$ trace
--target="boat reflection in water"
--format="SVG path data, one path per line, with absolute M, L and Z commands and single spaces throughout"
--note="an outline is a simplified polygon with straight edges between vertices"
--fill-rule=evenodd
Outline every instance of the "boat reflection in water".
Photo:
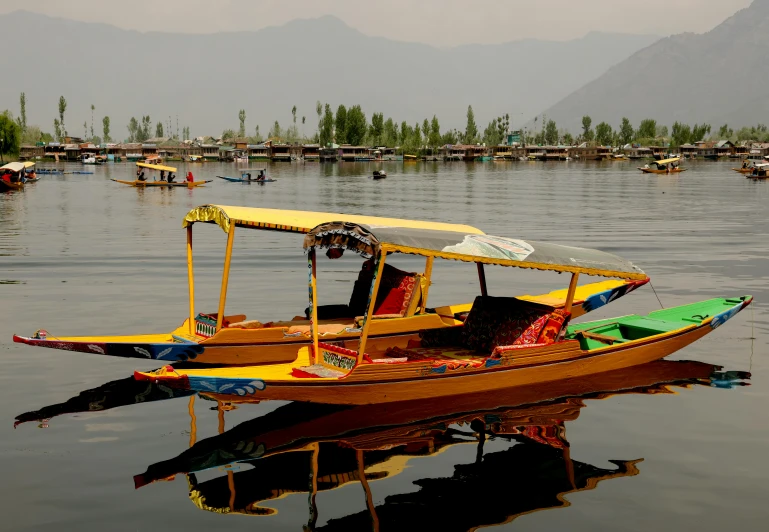
M 638 460 L 607 460 L 616 467 L 604 468 L 571 459 L 564 423 L 575 420 L 588 399 L 604 399 L 615 395 L 673 393 L 671 388 L 698 385 L 730 388 L 751 377 L 745 372 L 724 372 L 717 366 L 696 362 L 662 361 L 632 368 L 534 387 L 521 387 L 489 393 L 439 400 L 379 405 L 351 406 L 291 403 L 224 432 L 224 411 L 238 406 L 230 396 L 206 396 L 219 402 L 220 435 L 195 442 L 194 397 L 189 400 L 193 435 L 190 448 L 177 457 L 149 466 L 146 472 L 133 478 L 137 488 L 184 473 L 187 477 L 190 499 L 198 508 L 213 512 L 269 516 L 278 512 L 269 502 L 297 492 L 309 495 L 308 529 L 338 530 L 391 529 L 398 527 L 461 530 L 509 522 L 524 513 L 570 505 L 563 495 L 596 487 L 603 480 L 638 475 Z M 413 482 L 420 489 L 386 496 L 381 504 L 375 504 L 370 484 L 399 474 L 413 457 L 433 456 L 455 445 L 476 445 L 476 460 L 455 466 L 451 478 L 422 478 Z M 360 483 L 366 502 L 367 510 L 332 519 L 319 528 L 316 494 L 350 483 Z M 196 472 L 224 466 L 227 475 L 199 482 Z M 484 451 L 489 439 L 507 444 L 505 450 Z M 242 463 L 236 472 L 231 464 Z
M 109 382 L 96 388 L 83 391 L 78 395 L 65 402 L 44 407 L 38 410 L 25 413 L 18 415 L 14 423 L 14 428 L 26 422 L 38 422 L 45 428 L 51 419 L 60 415 L 103 411 L 118 407 L 164 400 L 193 395 L 194 392 L 177 389 L 160 384 L 136 381 L 132 376 L 124 379 Z

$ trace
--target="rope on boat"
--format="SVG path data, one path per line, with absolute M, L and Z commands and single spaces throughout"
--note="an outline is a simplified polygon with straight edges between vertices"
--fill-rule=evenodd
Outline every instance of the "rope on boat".
M 660 299 L 655 289 L 651 280 L 650 278 L 649 283 L 649 284 L 653 291 L 655 296 L 657 299 L 662 309 L 664 309 L 665 308 Z

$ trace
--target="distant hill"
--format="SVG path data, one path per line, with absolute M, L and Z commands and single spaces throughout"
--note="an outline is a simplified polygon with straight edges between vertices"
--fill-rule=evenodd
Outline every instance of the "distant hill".
M 291 107 L 297 104 L 299 117 L 307 115 L 306 133 L 316 130 L 315 101 L 329 102 L 335 110 L 339 104 L 361 104 L 368 117 L 375 111 L 412 124 L 436 113 L 444 127 L 464 127 L 467 104 L 473 105 L 480 129 L 497 115 L 510 112 L 514 127 L 606 71 L 609 67 L 656 40 L 653 36 L 594 33 L 568 43 L 524 40 L 497 45 L 471 45 L 447 49 L 366 36 L 333 17 L 294 21 L 285 25 L 255 31 L 199 35 L 126 31 L 108 25 L 76 22 L 20 11 L 0 17 L 5 43 L 13 43 L 0 58 L 3 81 L 0 85 L 0 103 L 17 114 L 19 92 L 26 92 L 28 121 L 51 131 L 60 94 L 69 101 L 65 119 L 70 134 L 82 134 L 84 120 L 91 124 L 90 104 L 96 105 L 94 130 L 101 131 L 101 116 L 111 116 L 113 137 L 124 138 L 129 117 L 149 114 L 155 122 L 172 116 L 173 128 L 190 125 L 193 135 L 216 134 L 227 128 L 238 129 L 238 109 L 245 108 L 247 132 L 252 135 L 257 122 L 263 134 L 277 118 L 283 127 L 289 124 Z
M 560 128 L 567 128 L 573 133 L 580 131 L 581 117 L 590 114 L 594 124 L 607 120 L 616 128 L 624 115 L 637 127 L 643 118 L 652 118 L 669 126 L 678 120 L 689 124 L 707 122 L 715 128 L 726 123 L 733 127 L 769 122 L 769 70 L 766 65 L 769 54 L 769 0 L 755 0 L 751 6 L 740 11 L 712 30 L 703 34 L 686 33 L 665 38 L 638 52 L 545 111 L 547 118 L 555 120 Z

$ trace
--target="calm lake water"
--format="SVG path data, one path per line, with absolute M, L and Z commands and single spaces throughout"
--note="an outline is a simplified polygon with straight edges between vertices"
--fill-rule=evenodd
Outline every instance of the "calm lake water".
M 216 180 L 202 189 L 138 190 L 108 180 L 133 178 L 130 163 L 85 168 L 93 175 L 50 175 L 19 193 L 0 194 L 0 347 L 4 365 L 0 377 L 0 461 L 6 480 L 0 487 L 1 530 L 182 530 L 186 529 L 299 530 L 309 524 L 319 530 L 413 529 L 464 530 L 496 524 L 501 530 L 764 530 L 769 516 L 769 361 L 769 182 L 752 182 L 729 170 L 734 163 L 693 162 L 682 176 L 642 176 L 633 163 L 515 163 L 383 164 L 390 177 L 378 182 L 365 177 L 380 166 L 366 163 L 270 165 L 276 183 L 247 186 L 214 179 L 216 175 L 239 175 L 233 165 L 189 165 L 196 177 Z M 171 331 L 187 314 L 185 235 L 180 223 L 187 210 L 204 203 L 357 213 L 473 224 L 490 233 L 604 249 L 632 260 L 651 276 L 659 301 L 649 285 L 587 317 L 591 320 L 649 311 L 719 296 L 755 295 L 755 304 L 720 329 L 671 357 L 696 363 L 666 363 L 613 377 L 461 402 L 448 400 L 406 413 L 390 409 L 352 409 L 271 402 L 220 410 L 214 402 L 131 382 L 133 369 L 151 369 L 158 364 L 33 348 L 11 343 L 12 333 L 29 334 L 44 327 L 51 335 L 132 334 Z M 227 308 L 255 319 L 291 318 L 306 307 L 306 264 L 299 235 L 238 231 Z M 197 311 L 215 311 L 226 237 L 216 226 L 196 229 L 195 252 Z M 567 275 L 487 267 L 492 294 L 538 293 L 567 286 Z M 430 305 L 472 300 L 478 289 L 473 265 L 437 262 Z M 320 261 L 320 302 L 347 302 L 357 261 Z M 714 365 L 753 376 L 728 385 L 736 373 L 710 380 Z M 309 497 L 312 460 L 317 460 L 317 496 Z M 551 400 L 562 395 L 585 395 L 589 397 Z

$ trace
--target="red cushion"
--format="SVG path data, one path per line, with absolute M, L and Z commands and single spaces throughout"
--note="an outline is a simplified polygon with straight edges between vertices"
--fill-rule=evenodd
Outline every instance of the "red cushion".
M 536 343 L 551 344 L 555 342 L 566 324 L 570 316 L 570 313 L 560 309 L 556 309 L 553 313 L 547 316 L 547 320 L 541 331 Z
M 397 314 L 401 314 L 401 312 L 406 294 L 405 290 L 401 288 L 392 288 L 386 295 L 381 303 L 375 308 L 374 315 Z

